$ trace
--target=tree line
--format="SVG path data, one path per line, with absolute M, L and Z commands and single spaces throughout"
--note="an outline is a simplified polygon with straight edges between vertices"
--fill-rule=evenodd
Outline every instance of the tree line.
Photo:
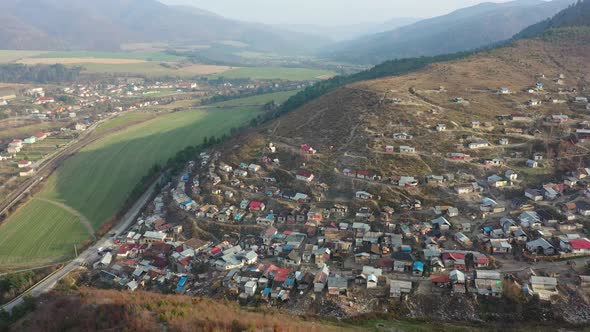
M 22 64 L 0 64 L 0 82 L 11 83 L 41 83 L 39 84 L 69 82 L 77 80 L 83 67 L 67 67 L 61 64 L 45 65 L 42 64 L 30 66 Z

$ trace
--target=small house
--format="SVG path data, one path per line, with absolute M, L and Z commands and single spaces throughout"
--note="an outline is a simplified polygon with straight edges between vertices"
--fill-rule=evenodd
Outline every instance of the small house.
M 446 131 L 447 127 L 446 128 L 446 124 L 437 124 L 436 129 L 436 131 L 440 132 L 442 131 Z
M 401 146 L 399 147 L 400 153 L 405 153 L 412 154 L 416 152 L 415 148 L 414 147 L 406 146 Z
M 412 283 L 411 281 L 399 280 L 390 280 L 390 297 L 395 298 L 399 298 L 404 294 L 408 294 L 411 292 L 412 288 Z
M 548 241 L 543 238 L 539 238 L 537 239 L 526 243 L 526 247 L 528 251 L 534 254 L 543 255 L 547 256 L 555 254 L 555 248 Z
M 296 174 L 296 179 L 302 181 L 306 182 L 310 182 L 313 181 L 314 177 L 313 173 L 309 171 L 305 170 L 299 170 Z

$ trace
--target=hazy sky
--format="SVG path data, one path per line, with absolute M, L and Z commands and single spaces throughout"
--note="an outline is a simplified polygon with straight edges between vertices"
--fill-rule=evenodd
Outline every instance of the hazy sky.
M 162 2 L 172 4 L 188 4 L 220 14 L 229 18 L 273 24 L 287 23 L 333 25 L 348 25 L 353 23 L 381 22 L 394 17 L 416 17 L 423 18 L 441 15 L 457 9 L 477 4 L 483 2 L 503 2 L 507 0 L 491 0 L 487 1 L 479 0 L 159 0 Z

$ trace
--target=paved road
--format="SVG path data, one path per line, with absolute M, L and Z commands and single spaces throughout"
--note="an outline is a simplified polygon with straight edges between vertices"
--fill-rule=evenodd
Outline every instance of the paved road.
M 54 288 L 58 281 L 85 263 L 91 264 L 98 260 L 98 248 L 107 246 L 111 244 L 110 234 L 107 234 L 93 245 L 83 252 L 74 260 L 69 263 L 63 268 L 50 276 L 35 286 L 27 293 L 35 297 L 39 296 L 49 291 Z M 139 213 L 148 202 L 155 190 L 157 184 L 162 179 L 162 175 L 158 180 L 153 183 L 148 189 L 122 218 L 119 223 L 110 233 L 115 233 L 119 235 L 127 229 L 132 224 Z M 23 294 L 11 302 L 3 306 L 4 310 L 11 312 L 13 308 L 23 302 Z

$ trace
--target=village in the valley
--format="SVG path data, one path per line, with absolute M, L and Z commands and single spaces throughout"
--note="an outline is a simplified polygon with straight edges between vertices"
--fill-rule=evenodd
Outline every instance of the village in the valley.
M 590 212 L 590 168 L 584 167 L 583 157 L 589 153 L 584 144 L 590 136 L 590 103 L 574 88 L 567 88 L 565 74 L 553 76 L 538 75 L 529 87 L 496 88 L 488 93 L 496 98 L 513 95 L 529 99 L 509 114 L 491 116 L 487 122 L 463 116 L 463 122 L 430 122 L 419 136 L 410 128 L 371 136 L 369 145 L 381 155 L 394 155 L 398 164 L 432 153 L 453 172 L 424 174 L 412 173 L 392 175 L 378 172 L 374 167 L 342 162 L 353 159 L 350 152 L 335 162 L 326 160 L 334 147 L 314 142 L 312 138 L 288 140 L 270 134 L 256 141 L 232 142 L 200 152 L 200 156 L 186 164 L 183 171 L 166 182 L 130 228 L 121 234 L 113 233 L 108 245 L 101 248 L 88 282 L 107 287 L 234 299 L 241 303 L 280 306 L 301 314 L 311 309 L 334 316 L 388 309 L 388 305 L 417 297 L 533 297 L 549 302 L 590 286 L 588 223 Z M 456 140 L 451 150 L 434 152 L 416 147 L 418 139 L 434 135 L 451 135 Z M 559 135 L 564 152 L 548 148 L 551 133 Z M 448 102 L 457 105 L 471 102 L 466 97 L 452 97 Z M 424 114 L 432 116 L 445 111 L 434 108 Z M 394 98 L 390 104 L 403 104 L 403 98 Z M 554 107 L 567 107 L 568 112 L 556 112 Z M 331 306 L 315 305 L 329 301 Z M 542 143 L 526 145 L 530 140 Z

